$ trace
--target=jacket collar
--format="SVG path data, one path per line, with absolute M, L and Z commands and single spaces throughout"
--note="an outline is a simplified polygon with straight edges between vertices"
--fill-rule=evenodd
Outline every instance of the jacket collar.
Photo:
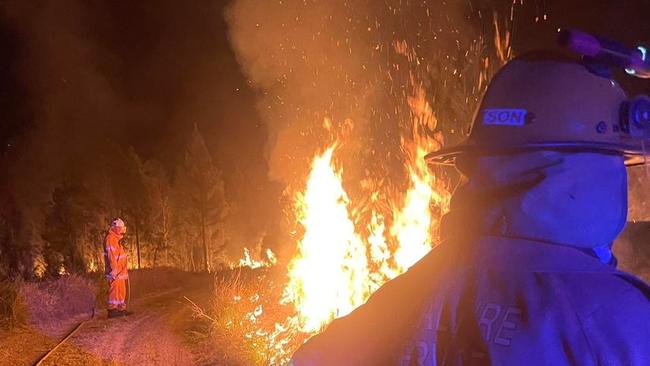
M 474 252 L 473 257 L 477 264 L 500 270 L 510 271 L 543 272 L 621 273 L 615 267 L 603 263 L 595 257 L 577 248 L 546 242 L 497 236 L 482 236 L 473 242 L 468 249 Z

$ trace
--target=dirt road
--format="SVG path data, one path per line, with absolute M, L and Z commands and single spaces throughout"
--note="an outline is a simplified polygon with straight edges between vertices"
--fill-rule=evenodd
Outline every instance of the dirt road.
M 181 286 L 148 292 L 134 297 L 130 307 L 134 314 L 127 317 L 107 319 L 105 310 L 100 311 L 93 319 L 88 321 L 69 339 L 44 361 L 42 365 L 204 365 L 211 364 L 208 348 L 193 329 L 197 323 L 192 318 L 192 309 L 184 298 L 185 296 L 200 304 L 207 304 L 211 292 L 209 282 L 202 279 L 194 281 L 187 281 Z M 5 353 L 0 361 L 0 365 L 31 365 L 63 337 L 44 337 L 36 333 L 36 337 L 22 336 L 23 342 L 28 338 L 33 343 L 28 346 L 14 343 L 14 347 L 3 342 Z M 21 349 L 37 354 L 30 356 L 15 354 Z

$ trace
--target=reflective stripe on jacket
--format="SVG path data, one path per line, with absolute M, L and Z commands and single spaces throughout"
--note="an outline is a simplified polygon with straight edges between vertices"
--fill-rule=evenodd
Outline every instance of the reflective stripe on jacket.
M 128 273 L 127 264 L 128 256 L 122 245 L 119 242 L 122 236 L 120 236 L 109 230 L 109 231 L 104 240 L 105 273 L 107 278 L 110 280 L 119 279 L 128 279 Z

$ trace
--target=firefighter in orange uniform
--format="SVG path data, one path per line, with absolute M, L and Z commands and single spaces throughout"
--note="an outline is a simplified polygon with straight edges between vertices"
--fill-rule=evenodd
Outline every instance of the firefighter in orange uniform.
M 105 237 L 104 242 L 105 272 L 107 278 L 109 282 L 108 307 L 108 317 L 112 318 L 131 314 L 126 309 L 126 282 L 128 278 L 127 259 L 127 254 L 120 242 L 126 232 L 126 227 L 124 221 L 119 218 L 115 218 L 112 222 L 109 230 Z

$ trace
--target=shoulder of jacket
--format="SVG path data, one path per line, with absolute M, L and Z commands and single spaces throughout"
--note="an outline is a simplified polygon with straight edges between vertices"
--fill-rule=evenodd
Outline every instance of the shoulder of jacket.
M 612 272 L 614 273 L 567 275 L 562 276 L 567 289 L 566 293 L 570 298 L 577 312 L 583 319 L 587 319 L 603 311 L 608 312 L 613 311 L 617 312 L 625 311 L 631 314 L 641 312 L 650 315 L 650 287 L 641 280 L 624 272 Z
M 650 337 L 650 291 L 647 287 L 639 289 L 636 285 L 630 284 L 611 296 L 609 300 L 594 307 L 593 311 L 581 317 L 581 326 L 591 349 L 601 364 L 607 364 L 646 365 L 650 355 L 650 350 L 647 346 L 647 341 Z
M 119 241 L 114 236 L 108 235 L 107 235 L 104 241 L 104 244 L 108 246 L 117 246 L 119 245 Z

